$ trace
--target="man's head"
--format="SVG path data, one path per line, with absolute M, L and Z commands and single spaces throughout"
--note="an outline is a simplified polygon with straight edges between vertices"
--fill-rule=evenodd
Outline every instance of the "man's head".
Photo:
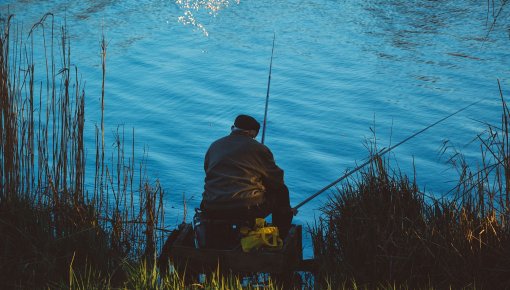
M 234 124 L 233 129 L 239 129 L 247 132 L 250 136 L 250 137 L 255 138 L 257 135 L 260 129 L 260 125 L 258 121 L 256 121 L 253 117 L 246 115 L 238 115 L 235 120 Z

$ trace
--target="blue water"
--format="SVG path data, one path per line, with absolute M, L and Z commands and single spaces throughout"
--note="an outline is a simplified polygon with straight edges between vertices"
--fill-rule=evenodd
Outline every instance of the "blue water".
M 448 140 L 465 154 L 472 164 L 476 165 L 479 147 L 470 141 L 486 128 L 484 122 L 497 124 L 501 115 L 497 78 L 501 81 L 504 92 L 510 89 L 509 27 L 508 10 L 503 10 L 493 30 L 488 32 L 498 7 L 487 7 L 486 1 L 335 1 L 331 0 L 249 1 L 106 1 L 22 1 L 4 0 L 0 5 L 2 15 L 12 12 L 27 29 L 46 12 L 54 13 L 57 25 L 66 21 L 71 35 L 72 57 L 86 83 L 86 123 L 89 166 L 93 167 L 94 128 L 100 121 L 101 60 L 99 45 L 103 31 L 108 41 L 105 112 L 107 138 L 113 141 L 113 132 L 120 123 L 129 132 L 135 127 L 136 158 L 141 158 L 145 145 L 148 152 L 148 173 L 151 178 L 160 180 L 166 192 L 166 219 L 170 226 L 182 220 L 182 197 L 184 193 L 190 207 L 198 206 L 203 186 L 203 155 L 212 141 L 227 134 L 235 116 L 241 113 L 250 114 L 262 121 L 265 101 L 272 39 L 276 34 L 266 141 L 284 171 L 293 204 L 297 204 L 364 160 L 367 155 L 365 140 L 372 137 L 371 128 L 376 131 L 379 147 L 389 146 L 443 117 L 477 100 L 481 103 L 431 129 L 393 151 L 392 156 L 404 173 L 412 175 L 415 169 L 418 184 L 425 192 L 436 195 L 446 193 L 453 185 L 458 176 L 439 155 L 442 142 Z M 327 192 L 302 208 L 295 221 L 304 225 L 312 223 L 320 214 L 319 208 L 327 201 Z

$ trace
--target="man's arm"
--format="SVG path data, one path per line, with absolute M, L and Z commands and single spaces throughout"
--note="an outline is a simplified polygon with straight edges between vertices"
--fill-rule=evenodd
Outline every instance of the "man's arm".
M 290 206 L 289 196 L 289 192 L 287 187 L 284 181 L 284 172 L 281 168 L 277 166 L 272 153 L 266 146 L 263 154 L 264 172 L 262 180 L 263 183 L 266 188 L 266 192 L 270 195 L 277 195 L 275 196 L 268 196 L 269 199 L 276 198 L 283 201 Z

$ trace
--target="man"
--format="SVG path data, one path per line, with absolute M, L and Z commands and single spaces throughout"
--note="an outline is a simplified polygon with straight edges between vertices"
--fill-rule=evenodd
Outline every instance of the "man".
M 209 219 L 227 219 L 243 220 L 252 222 L 258 217 L 265 217 L 272 213 L 272 222 L 279 228 L 280 236 L 285 237 L 290 229 L 293 213 L 290 204 L 288 189 L 284 182 L 284 172 L 276 165 L 272 154 L 269 148 L 255 140 L 261 125 L 252 117 L 247 115 L 238 115 L 231 129 L 231 134 L 212 143 L 205 156 L 204 168 L 206 173 L 203 197 L 201 209 Z

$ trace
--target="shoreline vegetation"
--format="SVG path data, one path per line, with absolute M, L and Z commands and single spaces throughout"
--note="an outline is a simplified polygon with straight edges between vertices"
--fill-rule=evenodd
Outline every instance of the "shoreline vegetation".
M 104 285 L 119 286 L 126 280 L 127 272 L 124 266 L 138 260 L 154 260 L 157 242 L 163 236 L 155 231 L 164 223 L 162 202 L 164 192 L 157 181 L 151 183 L 145 174 L 144 164 L 135 164 L 134 135 L 131 152 L 127 149 L 124 129 L 116 130 L 114 151 L 110 156 L 105 156 L 104 87 L 106 68 L 106 41 L 101 42 L 101 56 L 103 77 L 101 101 L 101 122 L 95 129 L 93 188 L 85 188 L 86 163 L 84 141 L 85 94 L 77 68 L 72 61 L 69 35 L 66 26 L 56 28 L 53 14 L 47 14 L 31 28 L 28 37 L 18 32 L 11 15 L 4 21 L 0 43 L 0 92 L 2 96 L 1 110 L 0 179 L 1 183 L 0 206 L 0 283 L 9 288 L 61 287 L 61 281 L 69 281 L 69 288 L 73 280 L 91 279 Z M 45 67 L 35 67 L 33 46 L 36 37 L 42 42 Z
M 106 157 L 104 111 L 107 44 L 103 37 L 101 45 L 102 78 L 101 123 L 96 125 L 92 189 L 86 186 L 86 161 L 84 143 L 85 92 L 76 66 L 72 64 L 70 43 L 66 26 L 57 28 L 52 14 L 46 14 L 31 30 L 27 38 L 17 31 L 10 15 L 3 23 L 0 39 L 0 131 L 1 140 L 0 147 L 0 288 L 49 289 L 256 289 L 257 285 L 247 284 L 237 277 L 223 277 L 217 272 L 201 284 L 185 285 L 186 279 L 173 272 L 164 276 L 159 273 L 155 261 L 165 237 L 163 206 L 164 192 L 158 181 L 151 181 L 146 175 L 144 163 L 145 152 L 140 163 L 135 160 L 134 131 L 127 137 L 123 128 L 116 129 L 114 153 Z M 317 268 L 314 279 L 306 279 L 303 288 L 328 289 L 510 289 L 510 228 L 507 223 L 510 218 L 510 144 L 509 124 L 510 112 L 501 92 L 502 115 L 500 127 L 487 124 L 487 130 L 477 137 L 480 147 L 481 164 L 474 169 L 467 164 L 460 153 L 444 148 L 452 156 L 448 159 L 459 171 L 459 180 L 455 189 L 440 198 L 432 197 L 420 191 L 415 181 L 393 167 L 389 159 L 374 158 L 373 162 L 341 185 L 322 209 L 322 215 L 310 228 Z M 33 47 L 35 36 L 43 43 L 44 67 L 35 67 Z M 377 146 L 368 144 L 369 153 L 377 157 Z M 263 289 L 281 289 L 269 280 Z

